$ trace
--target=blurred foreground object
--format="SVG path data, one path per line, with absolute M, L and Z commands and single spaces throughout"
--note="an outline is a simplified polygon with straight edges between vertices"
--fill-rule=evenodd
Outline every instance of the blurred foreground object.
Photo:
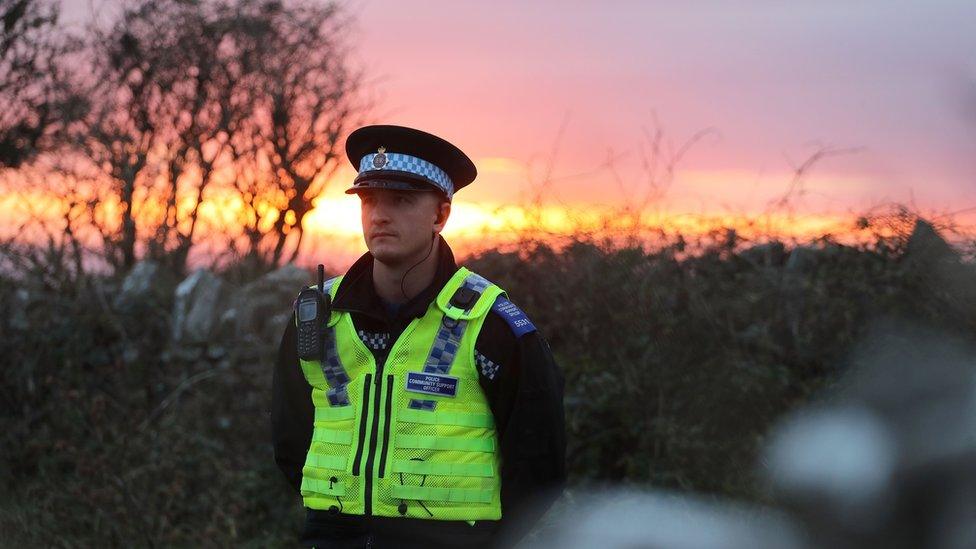
M 603 549 L 753 549 L 762 548 L 797 549 L 809 547 L 801 542 L 796 529 L 787 518 L 772 510 L 753 508 L 740 504 L 714 502 L 701 497 L 682 496 L 668 493 L 643 493 L 621 489 L 600 493 L 576 494 L 570 509 L 563 509 L 557 522 L 549 527 L 534 542 L 519 546 L 534 549 L 557 547 L 568 549 L 598 548 Z
M 843 380 L 837 397 L 819 409 L 800 413 L 784 422 L 774 434 L 767 455 L 773 491 L 802 520 L 815 547 L 862 548 L 870 547 L 956 549 L 976 547 L 976 400 L 976 385 L 974 375 L 974 348 L 970 343 L 926 330 L 890 323 L 877 327 L 853 355 L 853 371 Z
M 530 547 L 683 549 L 780 548 L 800 547 L 842 549 L 888 548 L 961 549 L 976 547 L 976 349 L 969 341 L 931 330 L 888 321 L 875 327 L 851 355 L 850 372 L 839 381 L 837 392 L 819 404 L 789 416 L 772 432 L 760 475 L 768 479 L 773 494 L 793 517 L 734 503 L 708 502 L 695 497 L 620 491 L 578 496 L 557 522 Z

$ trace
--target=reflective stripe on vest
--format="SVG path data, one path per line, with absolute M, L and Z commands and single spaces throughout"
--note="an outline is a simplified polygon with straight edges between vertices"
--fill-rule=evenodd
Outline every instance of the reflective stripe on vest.
M 328 455 L 312 454 L 307 457 L 306 466 L 328 469 L 344 470 L 346 466 L 347 461 L 345 457 Z
M 393 472 L 426 475 L 491 477 L 494 473 L 491 463 L 444 463 L 424 461 L 406 460 L 399 460 L 393 463 Z
M 471 439 L 413 435 L 397 435 L 395 444 L 399 447 L 406 448 L 437 450 L 451 450 L 477 452 L 493 452 L 495 449 L 495 443 L 494 439 Z
M 319 367 L 329 388 L 326 392 L 326 397 L 332 406 L 345 406 L 350 405 L 347 388 L 350 379 L 339 358 L 336 342 L 335 329 L 325 329 L 323 345 L 323 356 L 319 363 Z M 326 295 L 334 298 L 334 290 L 341 277 L 335 277 L 323 282 L 323 290 Z M 330 321 L 332 316 L 330 312 Z
M 491 503 L 493 494 L 491 490 L 448 488 L 431 488 L 419 486 L 394 486 L 392 490 L 393 496 L 400 499 L 408 500 L 441 501 L 460 503 Z
M 316 407 L 314 419 L 317 422 L 322 422 L 339 421 L 353 418 L 355 415 L 355 411 L 349 406 L 344 406 L 342 407 L 331 407 L 327 408 L 323 407 Z
M 435 412 L 406 409 L 400 411 L 398 417 L 399 421 L 434 425 L 448 425 L 489 428 L 494 426 L 493 416 L 489 414 L 479 414 L 441 411 Z
M 330 387 L 327 396 L 332 406 L 346 406 L 350 404 L 346 386 L 351 381 L 339 359 L 334 329 L 327 329 L 325 334 L 324 355 L 321 365 L 323 373 Z M 327 295 L 332 295 L 333 287 L 339 277 L 331 279 L 324 284 L 324 290 Z
M 323 429 L 315 429 L 313 432 L 312 441 L 315 442 L 334 443 L 339 444 L 351 444 L 352 440 L 352 433 L 348 431 L 338 431 Z

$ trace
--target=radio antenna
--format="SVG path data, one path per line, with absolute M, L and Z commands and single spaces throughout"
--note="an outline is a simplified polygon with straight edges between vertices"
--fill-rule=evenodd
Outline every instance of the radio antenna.
M 319 264 L 317 268 L 318 278 L 318 289 L 320 293 L 324 293 L 324 264 Z

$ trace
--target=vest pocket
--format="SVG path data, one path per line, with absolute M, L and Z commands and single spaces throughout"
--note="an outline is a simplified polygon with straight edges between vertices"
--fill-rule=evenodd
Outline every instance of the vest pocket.
M 345 486 L 337 480 L 325 479 L 318 479 L 303 477 L 302 486 L 301 488 L 303 492 L 312 492 L 318 495 L 324 495 L 337 497 L 346 496 Z
M 354 493 L 355 486 L 349 484 L 348 466 L 355 436 L 355 422 L 356 410 L 351 406 L 331 406 L 324 397 L 324 392 L 318 389 L 313 389 L 313 401 L 315 405 L 313 429 L 309 449 L 302 472 L 301 492 L 307 506 L 311 508 L 326 509 L 343 507 L 341 499 L 347 492 Z
M 301 492 L 305 506 L 311 509 L 348 514 L 363 514 L 364 510 L 361 494 L 363 489 L 362 477 L 354 476 L 354 457 L 361 447 L 360 437 L 362 419 L 360 401 L 371 401 L 371 376 L 367 374 L 345 386 L 353 405 L 331 405 L 324 389 L 313 388 L 312 399 L 314 406 L 314 426 L 308 451 L 302 472 Z
M 351 431 L 342 431 L 316 425 L 312 438 L 312 443 L 303 468 L 303 477 L 312 479 L 329 480 L 337 474 L 344 475 L 347 467 L 353 435 Z
M 394 410 L 387 478 L 380 481 L 384 515 L 424 519 L 453 520 L 496 520 L 500 514 L 498 507 L 498 468 L 497 445 L 492 414 L 473 407 L 451 406 L 455 403 L 442 402 L 436 410 L 410 408 L 407 401 L 401 400 Z
M 303 470 L 301 492 L 306 505 L 311 508 L 330 509 L 334 506 L 337 510 L 342 508 L 341 498 L 346 495 L 349 476 L 346 472 L 353 436 L 352 430 L 339 430 L 331 426 L 346 423 L 347 429 L 351 429 L 351 421 L 321 423 L 317 421 L 314 429 L 310 447 Z M 349 485 L 349 489 L 355 488 Z

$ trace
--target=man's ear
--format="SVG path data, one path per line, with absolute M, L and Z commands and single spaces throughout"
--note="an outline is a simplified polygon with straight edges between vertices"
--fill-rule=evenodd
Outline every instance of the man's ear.
M 448 201 L 441 201 L 437 206 L 437 216 L 433 228 L 435 233 L 439 233 L 443 230 L 451 211 L 451 203 Z

